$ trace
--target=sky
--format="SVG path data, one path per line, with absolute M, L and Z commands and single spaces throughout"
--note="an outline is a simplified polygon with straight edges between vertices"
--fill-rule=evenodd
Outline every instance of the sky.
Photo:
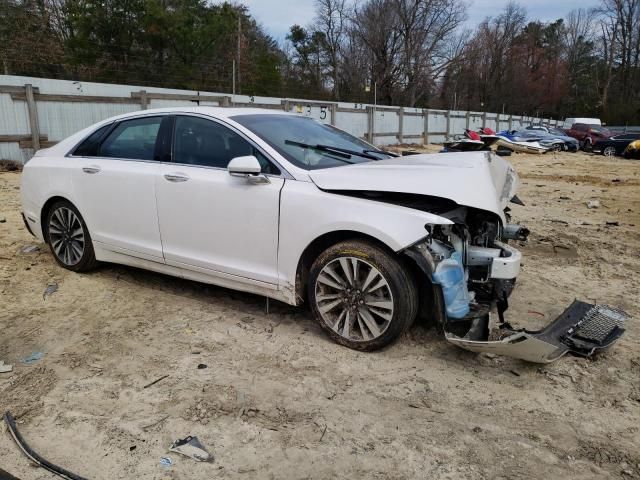
M 314 14 L 314 0 L 239 0 L 239 2 L 248 6 L 251 13 L 270 35 L 279 42 L 283 40 L 292 24 L 308 25 L 312 22 Z M 589 7 L 595 4 L 598 0 L 520 0 L 520 4 L 526 7 L 530 20 L 548 21 L 563 17 L 572 9 Z M 499 14 L 508 2 L 508 0 L 470 0 L 472 4 L 468 12 L 469 16 L 468 24 L 471 28 L 488 16 L 495 16 Z

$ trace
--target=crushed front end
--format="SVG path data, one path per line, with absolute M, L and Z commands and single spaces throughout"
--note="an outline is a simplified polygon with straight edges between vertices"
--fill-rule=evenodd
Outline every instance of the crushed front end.
M 612 345 L 623 333 L 627 314 L 615 308 L 576 301 L 546 328 L 536 331 L 514 328 L 505 320 L 505 312 L 519 272 L 522 254 L 508 242 L 526 241 L 529 232 L 526 228 L 513 224 L 503 224 L 500 218 L 492 213 L 466 207 L 460 207 L 439 214 L 453 221 L 453 225 L 428 225 L 429 237 L 405 251 L 430 279 L 430 316 L 437 318 L 449 342 L 467 350 L 505 355 L 537 363 L 548 363 L 567 353 L 589 356 Z M 510 218 L 506 209 L 505 218 Z

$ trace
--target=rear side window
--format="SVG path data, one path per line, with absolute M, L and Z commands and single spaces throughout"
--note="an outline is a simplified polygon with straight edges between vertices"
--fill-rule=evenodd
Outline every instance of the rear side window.
M 76 156 L 96 156 L 100 142 L 107 131 L 111 128 L 112 124 L 108 124 L 100 128 L 93 133 L 88 137 L 74 150 L 72 154 Z
M 149 160 L 155 160 L 156 142 L 162 119 L 162 117 L 147 117 L 123 121 L 118 124 L 102 143 L 99 149 L 98 155 L 102 157 L 108 157 L 128 159 Z

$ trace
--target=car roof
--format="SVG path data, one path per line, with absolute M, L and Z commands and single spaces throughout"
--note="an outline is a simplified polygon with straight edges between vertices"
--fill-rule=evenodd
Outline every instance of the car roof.
M 192 106 L 170 107 L 141 110 L 127 113 L 111 118 L 111 120 L 117 120 L 153 114 L 190 113 L 195 113 L 202 114 L 218 118 L 227 118 L 239 115 L 258 115 L 265 114 L 286 115 L 299 116 L 291 113 L 279 110 L 280 106 L 275 104 L 273 105 L 279 109 L 256 108 L 246 107 L 224 107 L 202 106 Z

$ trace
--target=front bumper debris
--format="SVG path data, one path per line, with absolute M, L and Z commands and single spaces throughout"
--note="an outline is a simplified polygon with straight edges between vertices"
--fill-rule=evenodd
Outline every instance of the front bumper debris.
M 576 300 L 557 318 L 543 330 L 531 331 L 524 329 L 514 329 L 507 323 L 502 324 L 499 329 L 501 340 L 489 340 L 489 315 L 475 319 L 468 332 L 462 337 L 448 331 L 445 324 L 445 336 L 448 341 L 462 348 L 476 352 L 483 352 L 509 356 L 536 363 L 549 363 L 568 353 L 589 357 L 612 346 L 624 332 L 624 325 L 629 316 L 621 310 L 604 305 L 594 305 Z

